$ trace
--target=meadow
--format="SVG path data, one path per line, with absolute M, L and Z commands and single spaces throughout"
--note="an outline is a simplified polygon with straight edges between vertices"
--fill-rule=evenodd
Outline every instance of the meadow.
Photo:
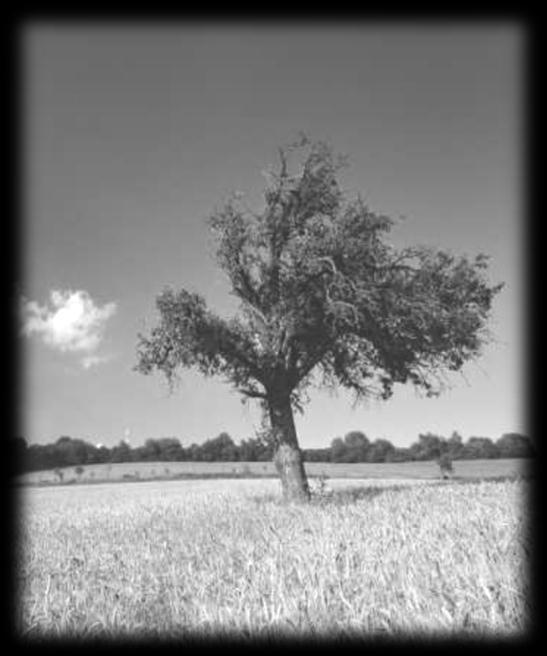
M 75 467 L 62 468 L 63 483 L 86 483 L 155 480 L 166 480 L 184 478 L 229 477 L 277 477 L 273 462 L 186 462 L 131 462 L 84 465 L 82 474 L 77 474 Z M 404 479 L 436 479 L 439 475 L 439 467 L 435 461 L 417 461 L 396 463 L 349 463 L 307 462 L 304 466 L 309 477 L 325 476 L 329 478 Z M 487 478 L 525 476 L 530 472 L 530 462 L 526 459 L 478 459 L 454 461 L 454 475 L 458 478 Z M 29 485 L 59 484 L 60 480 L 54 470 L 28 472 L 18 478 L 19 483 Z
M 163 638 L 206 637 L 266 638 L 270 637 L 439 636 L 503 637 L 525 633 L 530 617 L 528 576 L 530 545 L 527 505 L 530 484 L 526 479 L 445 481 L 385 476 L 381 479 L 330 479 L 326 486 L 313 480 L 314 496 L 309 505 L 286 505 L 280 499 L 280 482 L 274 479 L 220 480 L 179 480 L 20 488 L 21 501 L 18 631 L 28 638 L 49 637 Z

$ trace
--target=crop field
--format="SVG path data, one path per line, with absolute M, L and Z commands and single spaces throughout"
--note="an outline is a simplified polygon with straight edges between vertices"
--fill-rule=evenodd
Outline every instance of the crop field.
M 81 474 L 76 473 L 75 467 L 62 468 L 63 483 L 88 483 L 206 477 L 272 477 L 277 476 L 272 462 L 129 462 L 123 463 L 85 465 Z M 439 466 L 433 461 L 395 463 L 342 463 L 314 462 L 304 463 L 309 477 L 325 476 L 329 478 L 404 479 L 434 479 L 439 477 Z M 530 464 L 527 459 L 478 459 L 454 461 L 454 474 L 456 478 L 491 478 L 525 476 L 529 474 Z M 38 485 L 43 484 L 57 484 L 61 481 L 54 470 L 27 473 L 18 480 L 24 484 Z
M 377 636 L 403 637 L 424 635 L 486 637 L 517 636 L 527 632 L 530 617 L 528 576 L 530 544 L 527 505 L 530 483 L 524 479 L 439 481 L 410 478 L 381 479 L 330 479 L 326 488 L 316 480 L 311 504 L 287 505 L 280 500 L 280 483 L 273 479 L 221 480 L 182 480 L 20 488 L 18 631 L 28 638 L 46 637 L 167 638 L 226 636 L 240 638 Z

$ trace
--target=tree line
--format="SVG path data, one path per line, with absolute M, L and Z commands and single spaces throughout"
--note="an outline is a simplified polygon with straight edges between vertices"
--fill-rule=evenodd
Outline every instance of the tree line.
M 227 432 L 222 432 L 216 437 L 199 444 L 193 443 L 185 448 L 177 437 L 149 438 L 142 446 L 132 447 L 123 439 L 114 447 L 98 446 L 82 439 L 62 436 L 54 443 L 29 445 L 23 437 L 14 438 L 15 467 L 16 473 L 106 463 L 165 461 L 228 461 L 233 462 L 272 461 L 275 446 L 264 433 L 236 444 Z M 452 460 L 486 458 L 524 458 L 534 456 L 534 448 L 530 438 L 518 433 L 505 433 L 496 442 L 487 437 L 470 437 L 466 442 L 456 431 L 448 438 L 430 433 L 420 434 L 417 441 L 408 447 L 396 447 L 388 439 L 378 439 L 371 441 L 362 431 L 350 431 L 343 437 L 335 437 L 328 448 L 302 449 L 303 461 L 346 463 L 369 462 L 373 463 L 436 460 L 443 456 Z

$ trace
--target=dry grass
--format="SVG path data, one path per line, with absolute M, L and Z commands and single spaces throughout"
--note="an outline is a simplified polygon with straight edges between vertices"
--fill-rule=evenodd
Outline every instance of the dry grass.
M 422 483 L 390 485 L 358 481 L 329 481 L 333 492 L 306 506 L 284 506 L 279 500 L 279 482 L 272 480 L 241 481 L 189 481 L 24 489 L 21 541 L 19 630 L 28 637 L 45 636 L 217 636 L 223 633 L 239 637 L 383 634 L 394 636 L 417 634 L 504 636 L 525 632 L 528 621 L 526 481 L 433 484 Z

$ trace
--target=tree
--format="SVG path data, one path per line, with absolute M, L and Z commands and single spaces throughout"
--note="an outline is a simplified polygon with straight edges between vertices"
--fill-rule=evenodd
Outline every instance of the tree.
M 449 449 L 445 449 L 440 452 L 437 462 L 440 468 L 441 475 L 443 479 L 450 478 L 453 473 L 453 466 L 452 459 L 448 450 Z
M 474 459 L 481 458 L 495 458 L 499 456 L 499 450 L 489 437 L 476 437 L 474 436 L 469 438 L 463 448 L 463 452 L 466 458 Z
M 344 462 L 345 455 L 346 451 L 346 443 L 341 437 L 337 437 L 332 440 L 330 450 L 331 462 Z
M 131 462 L 131 450 L 129 445 L 126 441 L 122 440 L 112 449 L 111 462 L 115 463 L 126 462 Z
M 159 460 L 166 461 L 179 461 L 183 460 L 184 452 L 179 439 L 175 437 L 166 437 L 158 439 L 157 442 L 159 449 Z
M 148 438 L 145 442 L 144 446 L 140 448 L 140 456 L 146 461 L 156 461 L 160 460 L 160 446 L 158 440 L 152 438 Z
M 88 442 L 84 442 L 85 452 L 84 462 L 88 464 L 94 464 L 100 462 L 100 456 L 99 449 L 95 445 Z
M 395 448 L 391 443 L 391 442 L 385 439 L 377 438 L 370 446 L 368 450 L 367 457 L 367 462 L 385 462 L 392 461 Z
M 487 258 L 482 254 L 471 260 L 427 247 L 395 248 L 386 239 L 395 222 L 388 217 L 371 211 L 360 196 L 353 200 L 343 194 L 337 178 L 345 163 L 325 144 L 302 139 L 279 150 L 278 168 L 267 173 L 263 210 L 256 212 L 246 206 L 241 194 L 235 195 L 209 219 L 217 244 L 217 262 L 226 274 L 240 304 L 239 313 L 225 319 L 209 310 L 203 297 L 193 291 L 166 289 L 155 299 L 160 321 L 147 336 L 139 334 L 136 371 L 146 374 L 160 370 L 173 388 L 181 368 L 195 367 L 206 376 L 222 376 L 245 397 L 259 400 L 270 425 L 270 437 L 275 450 L 274 460 L 286 499 L 307 500 L 310 496 L 294 421 L 293 410 L 302 410 L 307 387 L 313 382 L 335 389 L 341 386 L 354 392 L 357 400 L 369 397 L 390 398 L 395 383 L 411 383 L 429 395 L 439 394 L 445 386 L 439 374 L 446 370 L 459 371 L 466 361 L 478 355 L 486 337 L 485 327 L 493 299 L 502 286 L 490 286 L 486 280 Z
M 439 458 L 441 451 L 441 445 L 442 437 L 430 433 L 419 434 L 419 439 L 416 451 L 416 460 L 433 460 Z
M 534 448 L 531 440 L 526 436 L 516 433 L 505 433 L 497 440 L 495 445 L 501 457 L 506 458 L 512 458 L 533 457 L 534 453 Z
M 453 431 L 452 435 L 448 439 L 446 442 L 447 452 L 451 460 L 457 459 L 461 457 L 463 452 L 463 440 L 461 435 L 457 431 Z
M 232 461 L 237 459 L 237 448 L 229 434 L 224 431 L 215 438 L 205 441 L 201 446 L 202 453 L 204 454 L 204 459 L 211 461 Z
M 63 466 L 74 466 L 80 464 L 86 464 L 87 450 L 85 442 L 80 439 L 74 439 L 68 436 L 62 436 L 55 442 L 55 447 L 57 451 L 59 459 L 59 463 Z
M 345 436 L 344 440 L 346 447 L 346 452 L 344 462 L 365 462 L 367 459 L 367 454 L 370 444 L 370 442 L 366 435 L 360 431 L 350 431 Z
M 247 440 L 242 440 L 241 444 L 238 449 L 240 461 L 264 461 L 272 459 L 272 445 L 264 436 L 263 432 L 258 431 L 255 437 Z
M 413 460 L 412 454 L 410 448 L 400 447 L 394 447 L 394 451 L 391 453 L 390 460 L 392 462 L 405 462 Z

